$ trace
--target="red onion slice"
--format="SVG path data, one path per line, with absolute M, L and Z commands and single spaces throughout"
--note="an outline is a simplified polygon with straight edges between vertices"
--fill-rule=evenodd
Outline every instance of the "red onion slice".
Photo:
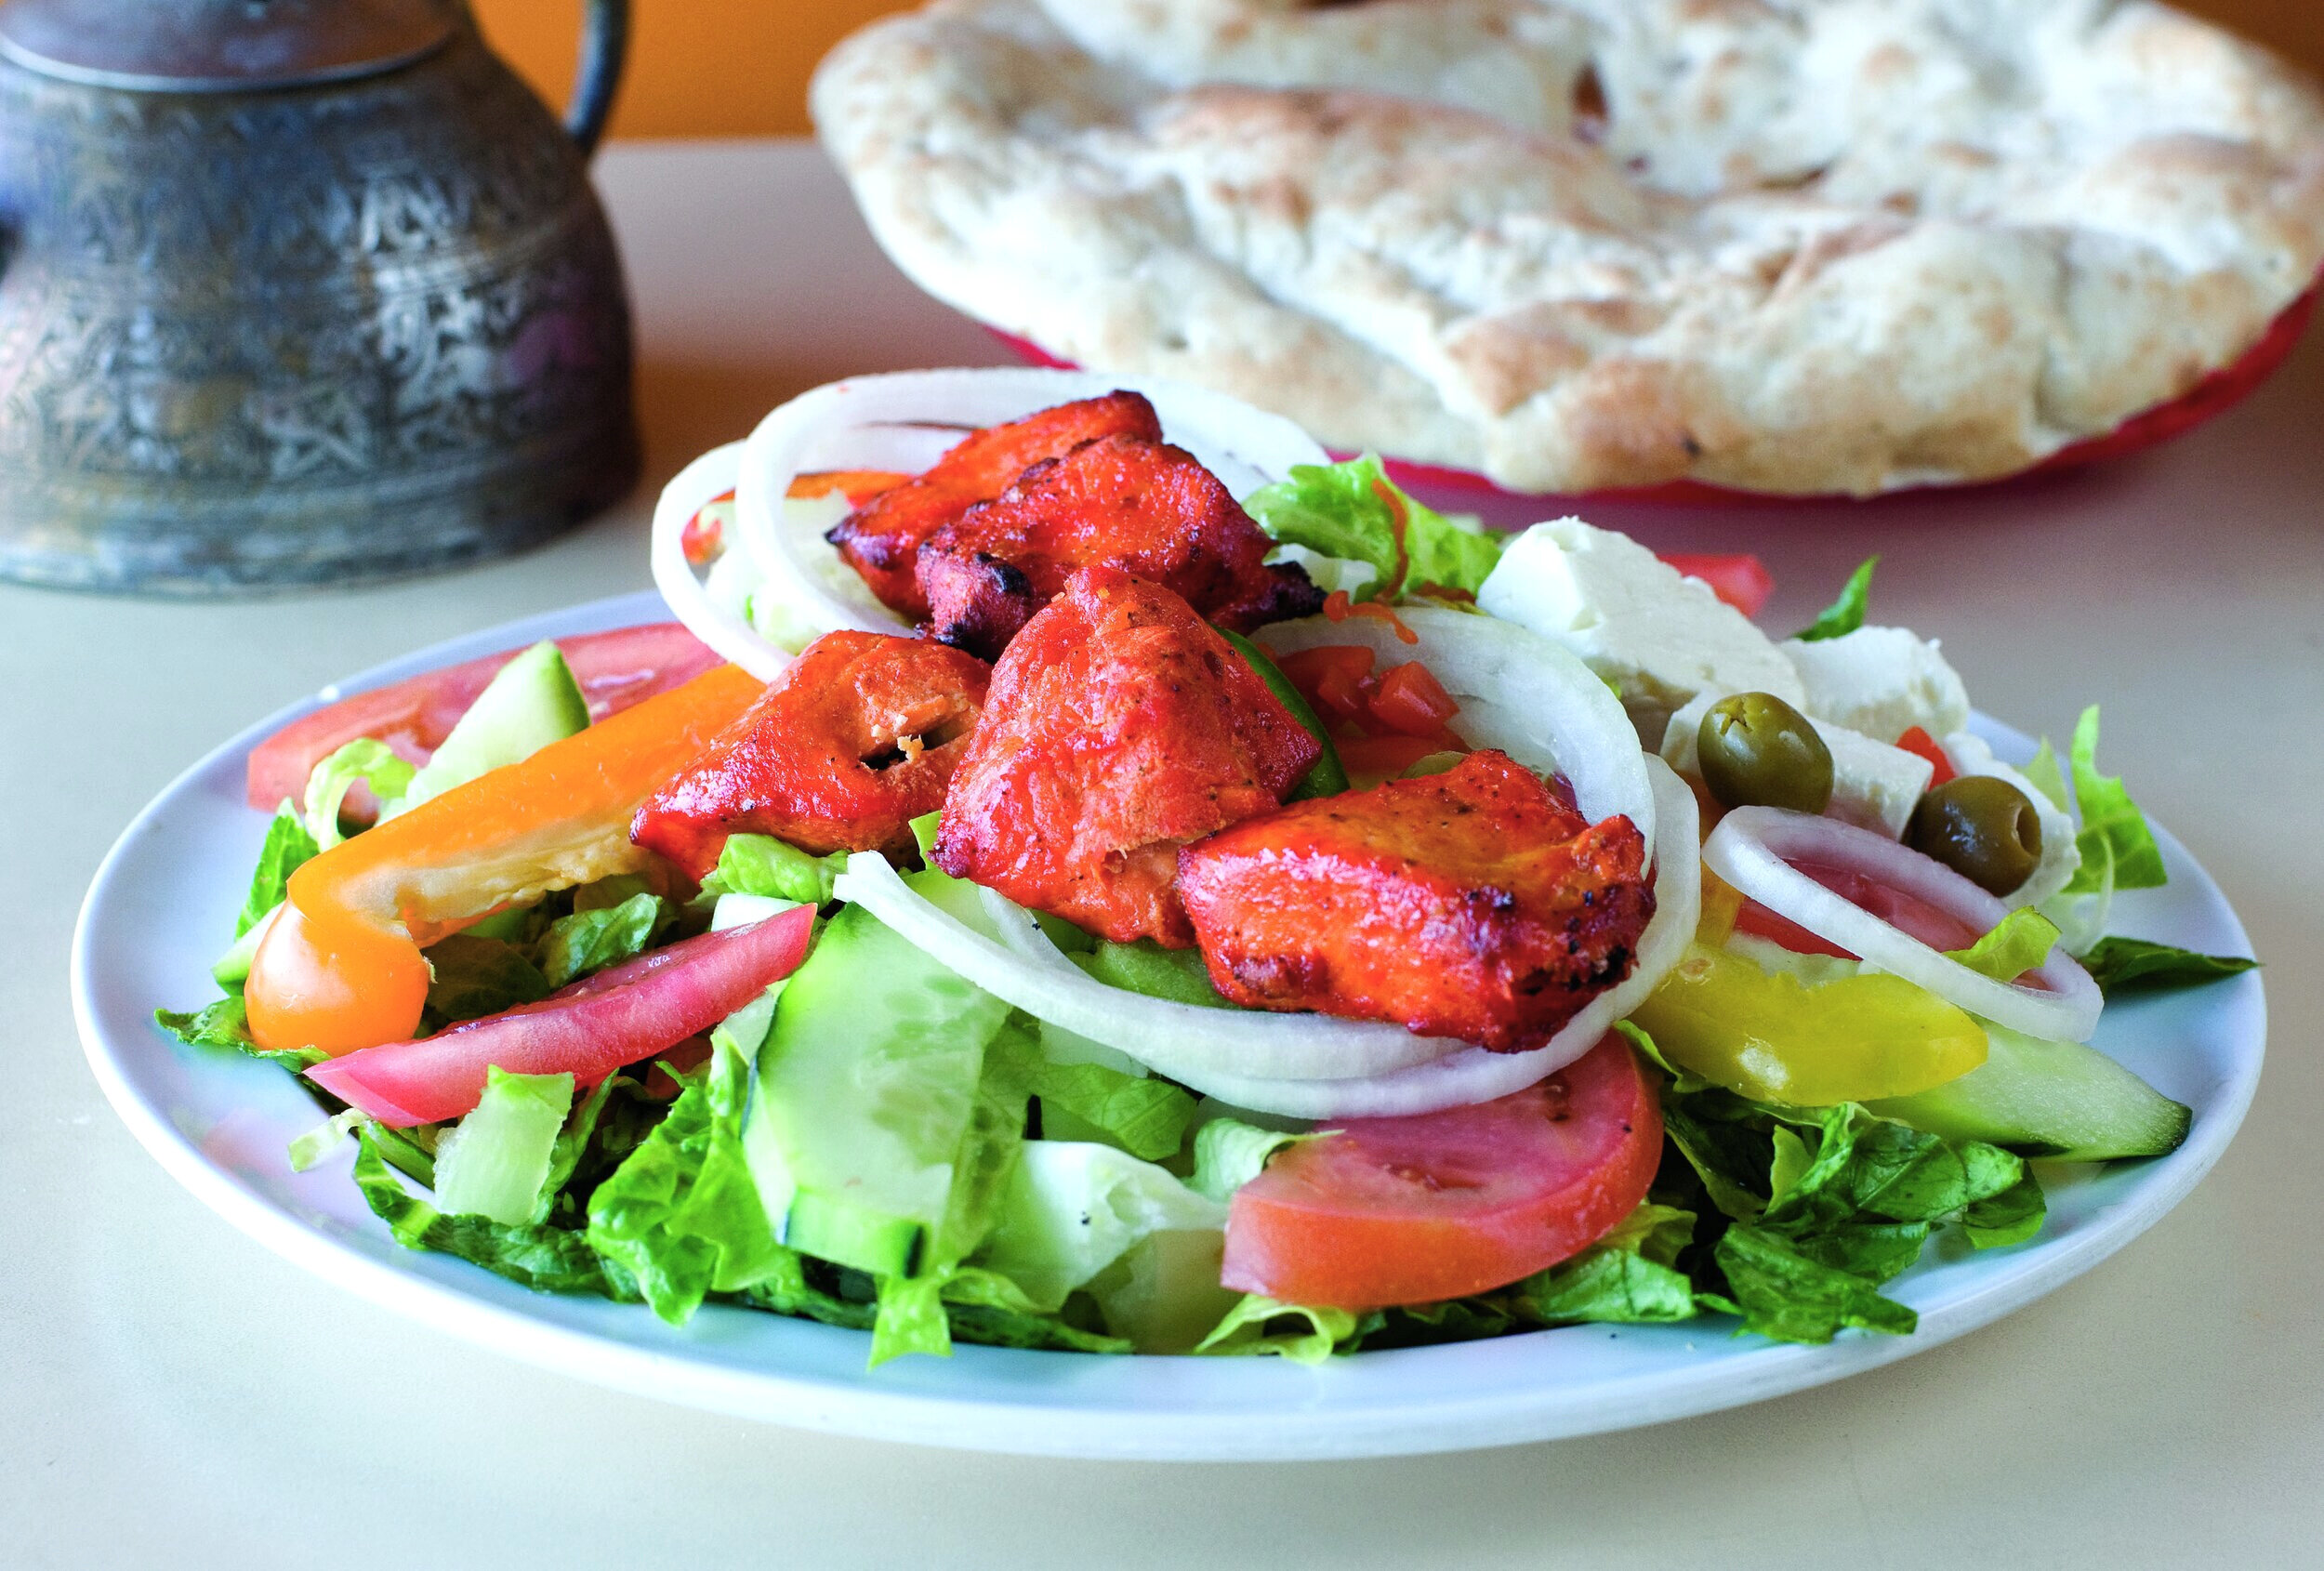
M 2034 973 L 2040 986 L 2000 982 L 1979 974 L 1841 896 L 1789 864 L 1795 859 L 1859 872 L 1954 916 L 1982 934 L 2007 918 L 2009 906 L 1954 870 L 1896 841 L 1841 821 L 1763 807 L 1746 807 L 1726 814 L 1703 847 L 1703 861 L 1710 870 L 1752 900 L 1865 961 L 1930 990 L 1970 1012 L 2027 1035 L 2085 1043 L 2095 1030 L 2104 999 L 2089 973 L 2058 947 Z

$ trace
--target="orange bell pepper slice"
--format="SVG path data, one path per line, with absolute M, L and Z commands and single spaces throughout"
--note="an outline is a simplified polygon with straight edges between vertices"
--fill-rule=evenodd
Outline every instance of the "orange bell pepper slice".
M 431 975 L 420 948 L 496 910 L 558 889 L 645 868 L 653 857 L 627 838 L 631 818 L 643 799 L 742 714 L 764 689 L 760 680 L 729 664 L 457 787 L 309 860 L 289 879 L 284 907 L 257 948 L 244 991 L 250 1032 L 259 1046 L 271 1050 L 312 1048 L 333 1056 L 410 1036 L 418 1025 Z

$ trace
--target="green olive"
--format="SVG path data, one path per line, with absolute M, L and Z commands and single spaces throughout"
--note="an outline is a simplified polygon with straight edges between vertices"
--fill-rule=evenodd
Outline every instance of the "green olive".
M 1961 775 L 1928 791 L 1918 803 L 1906 829 L 1906 843 L 1959 872 L 1992 894 L 2004 896 L 2023 885 L 2041 858 L 2042 838 L 2039 815 L 2026 794 L 2008 782 L 1991 775 Z
M 1763 805 L 1820 814 L 1829 803 L 1833 785 L 1833 765 L 1829 750 L 1810 721 L 1790 705 L 1770 693 L 1756 692 L 1730 695 L 1710 706 L 1697 731 L 1699 766 L 1704 782 L 1715 799 L 1728 808 Z

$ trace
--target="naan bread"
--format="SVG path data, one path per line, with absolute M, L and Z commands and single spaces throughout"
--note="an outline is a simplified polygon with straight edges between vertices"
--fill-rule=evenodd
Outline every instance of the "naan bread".
M 885 248 L 926 289 L 970 314 L 1094 369 L 1185 377 L 1284 412 L 1330 445 L 1477 469 L 1514 490 L 1571 492 L 1690 478 L 1769 492 L 1868 492 L 2007 474 L 2180 393 L 2249 348 L 2324 264 L 2324 96 L 2257 48 L 2146 0 L 940 0 L 849 38 L 820 67 L 812 97 L 818 126 Z

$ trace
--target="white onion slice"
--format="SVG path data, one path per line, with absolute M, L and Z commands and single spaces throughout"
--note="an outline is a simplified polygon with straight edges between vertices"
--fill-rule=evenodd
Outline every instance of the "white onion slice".
M 650 561 L 654 582 L 677 619 L 716 653 L 763 680 L 771 680 L 790 664 L 791 655 L 762 638 L 739 613 L 715 599 L 684 555 L 683 532 L 693 517 L 713 499 L 737 486 L 745 444 L 737 442 L 717 447 L 688 465 L 664 487 L 657 503 L 651 530 Z
M 1028 957 L 959 921 L 915 891 L 876 852 L 855 852 L 834 889 L 838 898 L 863 905 L 908 942 L 976 985 L 1044 1021 L 1118 1050 L 1170 1076 L 1199 1084 L 1202 1076 L 1254 1068 L 1287 1080 L 1362 1076 L 1427 1063 L 1462 1046 L 1449 1039 L 1421 1037 L 1394 1025 L 1340 1020 L 1315 1015 L 1204 1008 L 1157 999 L 1101 984 L 1067 962 L 1057 964 Z
M 1489 1101 L 1532 1085 L 1588 1052 L 1615 1023 L 1631 1013 L 1685 955 L 1700 918 L 1701 865 L 1694 851 L 1699 832 L 1697 807 L 1691 790 L 1657 758 L 1646 766 L 1663 831 L 1664 853 L 1655 868 L 1656 912 L 1642 935 L 1633 970 L 1621 984 L 1592 1000 L 1539 1050 L 1499 1054 L 1469 1045 L 1425 1064 L 1361 1079 L 1293 1081 L 1236 1075 L 1208 1075 L 1191 1077 L 1186 1083 L 1225 1102 L 1254 1111 L 1316 1119 L 1413 1115 Z
M 2037 904 L 2061 891 L 2078 871 L 2080 862 L 2075 820 L 2053 801 L 2023 772 L 1998 759 L 1985 740 L 1972 733 L 1958 732 L 1942 738 L 1940 746 L 1956 775 L 1984 774 L 2000 779 L 2021 790 L 2034 807 L 2042 839 L 2042 851 L 2035 868 L 2023 885 L 2001 899 L 2005 907 L 2014 908 Z
M 1397 608 L 1397 616 L 1420 640 L 1409 645 L 1379 617 L 1310 618 L 1264 627 L 1258 637 L 1272 650 L 1286 653 L 1335 644 L 1360 644 L 1374 650 L 1382 669 L 1419 658 L 1464 709 L 1452 725 L 1473 743 L 1494 746 L 1536 772 L 1563 774 L 1573 788 L 1579 810 L 1592 822 L 1625 813 L 1643 835 L 1650 859 L 1657 846 L 1657 793 L 1651 787 L 1634 728 L 1615 693 L 1569 650 L 1513 623 L 1466 612 L 1417 606 Z
M 1885 837 L 1832 819 L 1762 807 L 1746 807 L 1726 814 L 1704 845 L 1703 859 L 1710 870 L 1752 900 L 1882 970 L 1904 978 L 1983 1018 L 2031 1036 L 2084 1043 L 2094 1034 L 2103 1001 L 2094 981 L 2062 949 L 2053 949 L 2036 974 L 2044 985 L 2036 988 L 1998 981 L 1972 970 L 1818 883 L 1789 864 L 1803 859 L 1855 871 L 1954 916 L 1979 932 L 1990 931 L 2009 915 L 2006 904 L 1953 869 Z
M 1326 452 L 1294 423 L 1221 394 L 1169 380 L 1024 368 L 909 372 L 852 378 L 817 388 L 772 411 L 745 444 L 737 498 L 737 532 L 765 577 L 764 589 L 804 625 L 819 632 L 845 627 L 906 633 L 911 627 L 879 601 L 820 536 L 789 525 L 778 504 L 799 473 L 843 468 L 919 472 L 968 430 L 1007 422 L 1058 404 L 1129 388 L 1152 401 L 1168 439 L 1194 453 L 1238 498 L 1287 476 L 1293 465 L 1329 463 Z

